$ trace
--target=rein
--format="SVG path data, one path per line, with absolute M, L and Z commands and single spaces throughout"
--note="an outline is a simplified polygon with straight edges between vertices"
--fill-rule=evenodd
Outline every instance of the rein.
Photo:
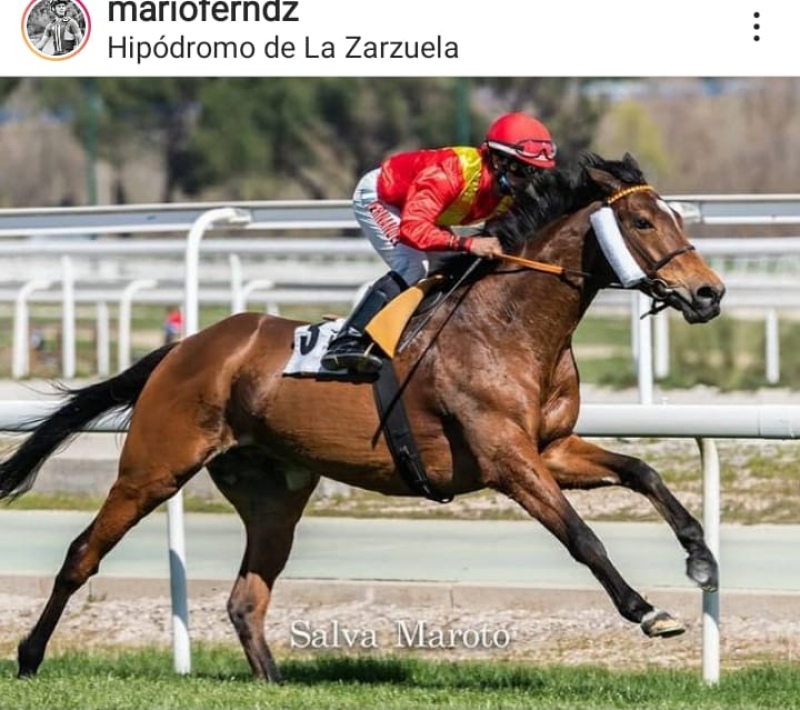
M 567 269 L 561 266 L 536 261 L 517 256 L 505 254 L 498 254 L 495 258 L 533 270 L 563 276 L 572 275 L 590 278 L 591 274 L 582 271 Z
M 500 260 L 537 271 L 562 276 L 570 275 L 591 278 L 591 274 L 583 271 L 567 269 L 561 266 L 532 260 L 517 256 L 505 254 L 501 254 L 494 257 Z M 632 245 L 643 260 L 650 264 L 647 275 L 650 282 L 659 283 L 666 287 L 668 285 L 654 276 L 657 272 L 675 258 L 680 255 L 695 249 L 693 245 L 687 244 L 661 258 L 657 261 L 653 262 L 650 256 L 635 245 Z M 648 191 L 656 192 L 653 187 L 647 184 L 641 184 L 622 189 L 611 195 L 604 201 L 605 205 L 610 206 L 622 198 L 637 192 Z

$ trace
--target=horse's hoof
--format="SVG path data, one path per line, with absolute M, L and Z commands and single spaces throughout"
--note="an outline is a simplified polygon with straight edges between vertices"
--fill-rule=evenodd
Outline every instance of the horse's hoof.
M 284 679 L 281 673 L 274 666 L 268 673 L 266 677 L 267 682 L 274 685 L 282 685 L 285 683 Z
M 675 619 L 668 613 L 662 610 L 653 610 L 644 616 L 640 625 L 643 632 L 649 637 L 654 637 L 667 638 L 684 633 L 685 629 L 683 625 Z
M 701 555 L 690 556 L 687 560 L 687 576 L 699 585 L 701 589 L 706 592 L 712 592 L 718 590 L 718 568 L 716 560 L 710 555 Z
M 18 645 L 18 678 L 29 678 L 35 676 L 42 661 L 43 655 L 30 649 L 26 638 Z

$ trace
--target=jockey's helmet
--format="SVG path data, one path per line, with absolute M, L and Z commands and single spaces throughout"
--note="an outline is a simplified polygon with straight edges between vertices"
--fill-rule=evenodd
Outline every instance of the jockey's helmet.
M 51 12 L 55 12 L 55 10 L 56 6 L 62 4 L 68 7 L 70 3 L 69 0 L 51 0 L 50 4 L 50 8 Z
M 485 141 L 488 148 L 498 153 L 537 168 L 549 169 L 555 167 L 555 159 L 557 148 L 546 126 L 536 119 L 521 112 L 514 112 L 503 115 L 493 122 L 487 131 Z

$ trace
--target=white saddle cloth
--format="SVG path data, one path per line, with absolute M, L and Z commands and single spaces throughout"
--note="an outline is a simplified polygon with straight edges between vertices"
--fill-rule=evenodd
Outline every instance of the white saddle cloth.
M 321 359 L 327 349 L 330 342 L 335 336 L 343 324 L 345 319 L 341 318 L 333 321 L 327 321 L 317 324 L 301 326 L 295 330 L 292 354 L 283 371 L 283 375 L 292 375 L 343 374 L 345 370 L 331 370 L 321 365 Z

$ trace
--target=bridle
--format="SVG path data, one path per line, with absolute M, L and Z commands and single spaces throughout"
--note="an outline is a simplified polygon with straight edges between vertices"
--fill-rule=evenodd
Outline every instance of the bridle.
M 656 273 L 679 255 L 695 250 L 694 244 L 687 244 L 671 252 L 659 259 L 655 261 L 642 249 L 635 243 L 627 243 L 642 259 L 646 264 L 650 263 L 645 272 L 649 280 L 656 280 Z M 641 184 L 622 189 L 612 195 L 605 200 L 604 204 L 610 206 L 615 202 L 624 197 L 637 192 L 650 191 L 655 192 L 654 188 L 646 184 Z
M 672 301 L 677 298 L 683 300 L 678 290 L 662 278 L 657 276 L 658 272 L 678 256 L 695 250 L 695 246 L 688 243 L 654 261 L 651 256 L 636 243 L 626 241 L 626 245 L 636 253 L 647 266 L 643 269 L 646 278 L 641 282 L 640 288 L 653 299 L 653 307 L 642 316 L 653 315 L 670 306 Z M 651 191 L 657 194 L 652 186 L 645 184 L 640 184 L 621 189 L 604 200 L 605 205 L 610 206 L 622 198 L 638 192 Z
M 677 300 L 685 300 L 678 289 L 657 275 L 658 271 L 682 254 L 695 250 L 694 244 L 686 244 L 654 261 L 651 256 L 637 244 L 626 241 L 626 246 L 634 251 L 646 265 L 643 271 L 645 278 L 636 286 L 654 300 L 652 308 L 641 316 L 653 315 L 670 306 Z M 499 260 L 515 264 L 524 268 L 564 277 L 574 276 L 592 278 L 592 274 L 548 263 L 536 261 L 513 255 L 502 254 L 495 257 Z M 640 184 L 621 189 L 606 198 L 602 204 L 609 207 L 619 200 L 634 193 L 646 191 L 656 192 L 652 185 Z M 610 283 L 609 288 L 625 288 L 621 283 Z

